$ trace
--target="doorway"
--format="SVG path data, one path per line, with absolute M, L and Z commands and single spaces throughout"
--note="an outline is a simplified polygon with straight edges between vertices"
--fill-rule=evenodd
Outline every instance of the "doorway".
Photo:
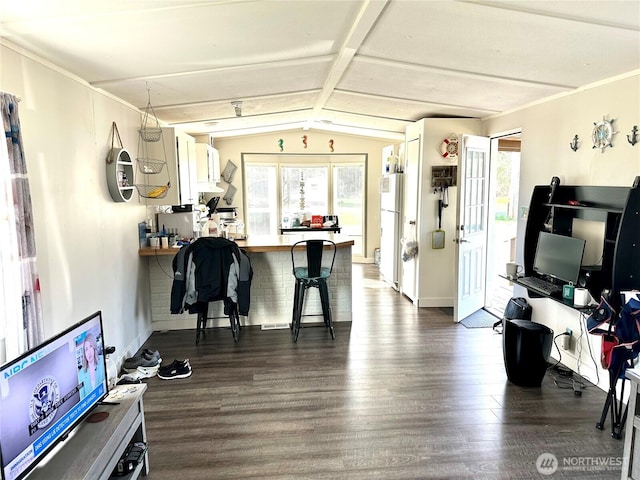
M 513 296 L 513 288 L 512 283 L 498 276 L 504 273 L 505 263 L 516 260 L 516 246 L 517 232 L 520 167 L 521 156 L 521 134 L 519 130 L 491 138 L 490 185 L 489 217 L 488 226 L 489 247 L 487 251 L 486 287 L 485 310 L 502 319 L 508 300 Z

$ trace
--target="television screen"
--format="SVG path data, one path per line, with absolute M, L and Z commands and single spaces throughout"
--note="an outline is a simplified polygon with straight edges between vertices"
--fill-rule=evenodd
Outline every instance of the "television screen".
M 576 285 L 579 276 L 585 244 L 584 240 L 567 236 L 559 235 L 546 232 L 540 232 L 533 267 L 534 271 L 542 275 L 546 275 L 565 282 L 572 282 Z
M 108 392 L 101 312 L 96 312 L 53 338 L 0 367 L 0 447 L 0 455 L 3 480 L 18 480 L 24 478 L 28 473 L 60 441 L 66 438 L 71 430 L 90 414 L 93 408 L 107 396 Z

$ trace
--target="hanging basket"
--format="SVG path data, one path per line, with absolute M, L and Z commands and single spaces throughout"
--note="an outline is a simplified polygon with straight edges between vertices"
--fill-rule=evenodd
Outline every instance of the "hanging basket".
M 166 162 L 162 160 L 150 158 L 137 158 L 138 168 L 139 171 L 144 174 L 157 174 L 161 172 Z
M 162 135 L 162 129 L 151 104 L 150 97 L 150 93 L 148 93 L 148 103 L 145 110 L 140 130 L 140 135 L 143 140 L 147 142 L 155 142 L 159 141 Z
M 165 185 L 136 184 L 135 186 L 140 196 L 146 198 L 157 199 L 161 199 L 165 197 L 167 193 L 170 188 L 170 181 Z

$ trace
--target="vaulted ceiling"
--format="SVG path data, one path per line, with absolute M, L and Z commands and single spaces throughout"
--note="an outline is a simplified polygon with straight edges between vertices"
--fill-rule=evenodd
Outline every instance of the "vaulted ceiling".
M 151 103 L 156 116 L 193 134 L 210 133 L 216 138 L 262 132 L 308 128 L 394 139 L 402 137 L 407 124 L 425 117 L 484 117 L 640 69 L 640 0 L 601 1 L 479 1 L 385 0 L 381 1 L 313 0 L 230 0 L 208 1 L 170 0 L 121 0 L 99 1 L 77 0 L 0 0 L 0 35 L 5 46 L 21 47 L 143 110 Z M 241 102 L 237 117 L 235 102 Z

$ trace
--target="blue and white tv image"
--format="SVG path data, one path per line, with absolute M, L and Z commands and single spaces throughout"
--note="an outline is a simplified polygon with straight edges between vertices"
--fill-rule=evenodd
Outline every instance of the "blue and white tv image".
M 66 438 L 73 429 L 88 416 L 98 403 L 108 395 L 101 312 L 96 312 L 63 332 L 0 367 L 0 455 L 3 480 L 19 480 L 25 477 L 53 448 L 57 443 Z

